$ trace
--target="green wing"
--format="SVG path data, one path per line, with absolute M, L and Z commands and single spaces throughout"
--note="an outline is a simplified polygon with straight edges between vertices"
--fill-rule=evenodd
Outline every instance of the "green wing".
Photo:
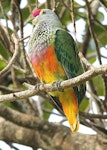
M 84 72 L 83 69 L 82 65 L 79 58 L 78 53 L 79 52 L 73 39 L 71 35 L 65 31 L 63 30 L 57 30 L 56 33 L 55 43 L 55 47 L 57 58 L 63 67 L 65 72 L 68 79 L 71 78 L 75 77 L 83 73 Z M 78 99 L 79 105 L 81 101 L 85 94 L 85 85 L 83 84 L 79 85 L 81 86 L 75 87 L 74 86 L 74 90 Z

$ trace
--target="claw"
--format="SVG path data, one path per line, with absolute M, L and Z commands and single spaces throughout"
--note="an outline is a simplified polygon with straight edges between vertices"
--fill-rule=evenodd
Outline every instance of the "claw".
M 40 89 L 41 84 L 43 87 L 44 83 L 38 83 L 35 85 L 35 88 L 39 93 Z
M 61 86 L 61 82 L 64 80 L 59 80 L 55 82 L 54 81 L 53 86 L 55 86 L 60 92 L 64 92 L 64 90 Z

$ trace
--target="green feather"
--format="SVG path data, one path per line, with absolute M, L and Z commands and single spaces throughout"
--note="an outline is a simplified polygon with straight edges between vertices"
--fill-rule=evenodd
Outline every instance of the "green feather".
M 75 77 L 83 73 L 84 72 L 83 69 L 82 65 L 80 61 L 80 59 L 78 55 L 79 52 L 76 46 L 75 42 L 72 37 L 69 33 L 63 30 L 57 30 L 56 33 L 55 44 L 55 48 L 57 49 L 55 49 L 58 61 L 60 62 L 63 67 L 65 72 L 68 79 L 71 78 Z M 79 85 L 81 86 L 75 87 L 74 86 L 74 90 L 78 99 L 79 105 L 81 101 L 84 96 L 85 92 L 85 85 L 83 84 Z

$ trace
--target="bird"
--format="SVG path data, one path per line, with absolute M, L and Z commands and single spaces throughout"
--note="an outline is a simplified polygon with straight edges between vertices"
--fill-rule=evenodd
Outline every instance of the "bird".
M 78 55 L 79 51 L 78 50 L 75 42 L 73 38 L 63 26 L 60 20 L 54 11 L 50 9 L 36 9 L 32 14 L 33 18 L 32 25 L 33 23 L 34 27 L 29 39 L 28 44 L 28 51 L 27 53 L 36 74 L 39 79 L 42 83 L 54 83 L 56 82 L 73 78 L 83 73 L 84 71 L 83 66 L 80 59 Z M 79 127 L 79 106 L 85 94 L 85 84 L 81 84 L 81 85 L 74 87 L 70 87 L 63 90 L 53 91 L 54 92 L 49 92 L 49 94 L 58 109 L 59 108 L 63 112 L 67 119 L 70 125 L 71 131 L 74 132 L 78 131 Z

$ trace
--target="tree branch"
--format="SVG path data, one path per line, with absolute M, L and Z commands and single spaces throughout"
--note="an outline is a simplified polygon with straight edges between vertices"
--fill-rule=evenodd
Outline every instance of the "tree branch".
M 4 117 L 5 119 L 10 121 L 18 125 L 26 128 L 39 130 L 41 130 L 39 129 L 44 130 L 45 125 L 46 126 L 50 126 L 52 128 L 56 125 L 53 123 L 49 123 L 48 121 L 40 119 L 40 118 L 30 115 L 19 112 L 10 108 L 5 106 L 5 105 L 1 103 L 0 106 L 0 116 Z M 80 120 L 82 121 L 83 125 L 84 123 L 83 119 L 81 119 L 82 118 L 93 119 L 107 119 L 107 115 L 103 115 L 93 114 L 81 112 L 80 111 Z M 99 131 L 101 135 L 101 133 L 100 129 L 97 129 L 97 125 L 91 122 L 87 122 L 85 119 L 85 124 L 88 124 L 86 125 L 90 127 L 91 125 L 92 127 L 92 128 L 98 131 L 99 134 Z M 103 135 L 104 136 L 105 136 L 104 132 Z M 96 125 L 96 129 L 95 127 Z
M 91 150 L 97 150 L 106 149 L 106 145 L 107 141 L 103 139 L 100 135 L 86 135 L 78 133 L 72 134 L 71 133 L 67 127 L 61 126 L 51 126 L 51 124 L 49 124 L 43 128 L 39 128 L 39 130 L 35 130 L 26 128 L 24 128 L 8 121 L 1 117 L 0 118 L 0 139 L 1 139 L 7 142 L 23 144 L 29 146 L 30 146 L 35 149 L 40 148 L 44 149 L 45 150 L 66 150 L 64 149 L 68 150 L 72 149 L 73 150 L 78 148 L 78 150 L 82 150 L 86 149 Z
M 12 109 L 8 107 L 1 103 L 0 104 L 0 116 L 1 116 L 10 121 L 18 125 L 29 128 L 33 129 L 42 128 L 40 127 L 44 126 L 48 124 L 48 122 L 44 120 L 39 120 L 41 119 L 34 116 L 22 113 Z
M 72 142 L 70 130 L 66 127 L 60 125 L 60 126 L 50 123 L 47 120 L 47 124 L 45 124 L 39 127 L 38 130 L 30 129 L 29 129 L 26 127 L 24 127 L 24 128 L 15 124 L 5 120 L 4 118 L 0 117 L 0 139 L 5 140 L 3 141 L 13 142 L 30 146 L 35 149 L 36 148 L 40 148 L 40 147 L 44 149 L 45 150 L 55 150 L 59 148 L 59 149 L 64 150 L 64 149 L 69 150 L 70 145 Z M 30 124 L 33 122 L 29 121 L 31 122 Z M 30 117 L 29 118 L 31 121 Z M 51 141 L 52 139 L 52 143 Z
M 36 87 L 32 85 L 31 85 L 29 90 L 27 90 L 19 92 L 3 95 L 0 96 L 0 102 L 7 101 L 13 101 L 15 100 L 27 98 L 35 95 L 39 92 L 43 92 L 44 91 L 48 92 L 52 91 L 56 91 L 58 90 L 57 81 L 55 85 L 55 83 L 53 84 L 54 83 L 50 84 L 42 84 L 42 83 Z M 107 71 L 107 65 L 103 64 L 105 65 L 100 65 L 96 67 L 94 67 L 84 73 L 83 74 L 71 79 L 63 81 L 60 84 L 60 88 L 62 89 L 67 88 L 71 86 L 73 86 L 71 87 L 77 86 L 84 82 L 89 80 L 89 79 L 101 74 L 105 74 Z

